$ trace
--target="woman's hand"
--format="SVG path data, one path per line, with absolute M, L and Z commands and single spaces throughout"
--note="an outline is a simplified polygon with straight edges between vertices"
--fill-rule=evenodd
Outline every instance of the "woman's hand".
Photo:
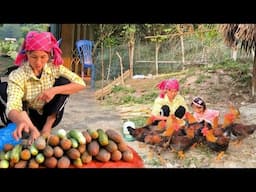
M 30 135 L 28 143 L 29 141 L 29 145 L 31 145 L 35 140 L 36 139 L 40 136 L 40 132 L 37 130 L 38 129 L 34 127 L 34 128 L 30 130 Z
M 25 111 L 19 112 L 15 111 L 11 112 L 14 113 L 11 115 L 16 117 L 12 119 L 16 124 L 17 125 L 16 129 L 13 133 L 13 137 L 17 140 L 21 138 L 22 138 L 22 132 L 28 132 L 26 133 L 30 134 L 31 142 L 35 139 L 40 136 L 40 132 L 38 130 L 33 124 L 28 115 Z
M 154 116 L 154 121 L 157 120 L 167 120 L 169 118 L 165 116 L 159 116 L 161 115 L 157 116 Z
M 47 138 L 51 135 L 51 131 L 42 130 L 41 132 L 40 132 L 43 137 Z
M 45 90 L 36 98 L 39 100 L 41 100 L 47 103 L 51 101 L 55 95 L 55 93 L 54 88 L 50 88 Z
M 22 133 L 23 131 L 29 133 L 29 126 L 25 123 L 22 122 L 22 123 L 17 124 L 17 126 L 13 133 L 13 138 L 14 136 L 15 140 L 19 140 L 22 136 Z
M 17 128 L 15 129 L 13 133 L 13 137 L 17 140 L 20 140 L 18 139 L 22 138 L 22 132 L 26 132 L 30 135 L 29 140 L 30 145 L 36 138 L 40 136 L 40 133 L 35 126 L 27 124 L 27 122 L 23 121 L 25 122 L 20 122 L 17 124 Z

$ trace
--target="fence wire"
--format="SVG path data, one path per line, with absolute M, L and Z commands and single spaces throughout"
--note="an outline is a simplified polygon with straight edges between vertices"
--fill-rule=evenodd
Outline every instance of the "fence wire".
M 191 65 L 213 65 L 232 58 L 232 50 L 224 44 L 223 39 L 219 37 L 214 39 L 211 41 L 205 41 L 192 36 L 185 37 L 183 42 L 184 48 L 184 54 L 182 54 L 181 39 L 174 39 L 161 43 L 158 56 L 158 74 L 168 73 L 181 70 L 185 67 L 189 67 Z M 95 62 L 96 66 L 96 76 L 98 80 L 102 78 L 102 70 L 103 68 L 104 80 L 112 80 L 118 77 L 121 73 L 120 61 L 116 53 L 117 51 L 122 58 L 123 72 L 130 68 L 129 63 L 128 45 L 126 44 L 114 47 L 104 47 L 104 51 L 102 55 L 101 49 L 98 50 Z M 156 51 L 156 46 L 154 42 L 146 41 L 136 41 L 134 52 L 134 64 L 133 69 L 134 75 L 147 75 L 149 74 L 156 75 L 156 64 L 155 59 Z M 253 60 L 253 56 L 239 50 L 237 54 L 237 59 Z

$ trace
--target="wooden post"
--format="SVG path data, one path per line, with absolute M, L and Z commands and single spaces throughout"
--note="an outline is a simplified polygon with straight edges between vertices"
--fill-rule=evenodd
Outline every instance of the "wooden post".
M 68 68 L 68 69 L 72 70 L 71 59 L 72 61 L 72 54 L 73 40 L 73 36 L 74 24 L 62 24 L 62 29 L 61 34 L 62 42 L 61 46 L 62 52 L 62 58 L 63 56 L 64 64 L 62 64 Z
M 117 56 L 118 56 L 120 61 L 121 75 L 121 82 L 123 86 L 124 84 L 124 80 L 123 73 L 123 69 L 122 58 L 118 52 L 116 52 Z
M 160 43 L 156 41 L 155 46 L 155 62 L 156 72 L 156 76 L 158 76 L 158 55 L 160 47 Z

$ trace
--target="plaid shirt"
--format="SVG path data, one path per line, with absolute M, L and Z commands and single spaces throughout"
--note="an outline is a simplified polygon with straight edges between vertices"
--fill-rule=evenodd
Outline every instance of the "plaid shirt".
M 64 66 L 60 65 L 61 66 L 56 66 L 50 63 L 48 63 L 45 65 L 40 79 L 36 77 L 28 63 L 24 63 L 23 65 L 9 75 L 7 92 L 8 96 L 8 101 L 7 105 L 6 114 L 10 113 L 10 110 L 15 109 L 19 111 L 23 111 L 23 102 L 26 101 L 28 107 L 37 110 L 41 115 L 43 107 L 46 103 L 43 101 L 36 99 L 39 94 L 43 91 L 54 86 L 55 80 L 61 76 L 67 78 L 72 82 L 80 84 L 85 86 L 85 83 L 82 78 L 68 69 Z
M 168 105 L 170 109 L 170 114 L 174 114 L 174 113 L 180 105 L 184 106 L 187 112 L 188 108 L 187 105 L 183 97 L 180 95 L 179 94 L 175 96 L 174 100 L 171 103 L 169 100 L 167 95 L 165 94 L 164 98 L 157 97 L 155 100 L 153 105 L 151 114 L 157 116 L 161 115 L 160 114 L 161 107 L 164 105 Z

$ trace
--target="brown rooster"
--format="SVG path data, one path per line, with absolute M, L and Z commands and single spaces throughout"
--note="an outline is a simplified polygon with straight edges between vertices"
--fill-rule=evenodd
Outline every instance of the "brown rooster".
M 232 102 L 229 102 L 229 113 L 233 114 L 235 117 L 235 119 L 240 119 L 240 112 L 238 108 L 236 108 Z
M 153 116 L 151 116 L 146 119 L 146 125 L 153 125 L 151 124 L 155 123 L 156 119 L 155 116 L 151 115 Z
M 205 126 L 206 122 L 204 121 L 200 121 L 202 122 L 197 122 L 189 124 L 188 123 L 185 127 L 186 134 L 189 135 L 193 133 L 196 141 L 196 143 L 201 144 L 203 142 L 204 138 L 203 133 L 202 135 L 202 130 Z
M 223 128 L 225 128 L 233 123 L 234 123 L 234 122 L 236 118 L 234 114 L 232 113 L 228 113 L 224 115 L 223 124 L 220 126 Z
M 168 118 L 166 122 L 166 128 L 162 135 L 163 141 L 161 144 L 162 144 L 163 149 L 167 149 L 170 145 L 173 134 L 179 130 L 179 129 L 185 125 L 185 121 L 179 118 L 178 118 L 173 114 L 171 114 Z
M 195 127 L 183 127 L 173 133 L 172 138 L 171 136 L 170 146 L 172 150 L 178 153 L 178 157 L 181 159 L 183 159 L 185 157 L 184 152 L 188 150 L 192 145 L 196 143 L 195 132 Z
M 159 134 L 155 132 L 153 132 L 149 133 L 149 134 L 145 136 L 144 141 L 145 143 L 153 145 L 162 145 L 163 141 L 164 143 L 163 137 L 159 135 Z
M 225 128 L 227 131 L 232 141 L 233 140 L 237 140 L 239 144 L 241 140 L 245 138 L 254 133 L 254 132 L 256 128 L 256 124 L 246 125 L 245 125 L 241 123 L 233 123 L 231 124 Z
M 201 130 L 204 125 L 202 122 L 197 122 L 192 119 L 190 115 L 188 120 L 188 116 L 184 118 L 187 118 L 186 124 L 182 126 L 179 127 L 179 129 L 172 128 L 174 129 L 174 131 L 171 138 L 170 139 L 170 146 L 172 149 L 174 151 L 178 153 L 178 157 L 182 159 L 185 157 L 184 152 L 191 148 L 192 146 L 198 142 L 198 139 L 197 134 L 199 130 Z
M 224 113 L 223 125 L 222 123 L 222 128 L 224 128 L 230 125 L 236 121 L 236 120 L 240 118 L 240 111 L 236 108 L 234 106 L 230 101 L 229 103 L 229 110 L 225 115 Z
M 151 126 L 153 125 L 147 125 L 142 127 L 136 128 L 134 128 L 130 126 L 127 126 L 127 130 L 128 130 L 130 135 L 134 137 L 137 141 L 144 142 L 145 137 L 153 130 L 151 129 L 155 129 Z
M 156 117 L 152 115 L 153 116 L 148 117 L 146 120 L 146 127 L 147 125 L 154 126 L 152 125 L 157 125 L 157 128 L 160 130 L 164 130 L 166 126 L 166 120 L 156 120 Z
M 166 129 L 163 133 L 163 136 L 171 137 L 173 133 L 173 132 L 178 130 L 183 126 L 185 125 L 185 121 L 179 118 L 178 118 L 173 114 L 171 114 L 168 118 L 166 122 Z
M 159 121 L 157 125 L 157 129 L 160 131 L 164 131 L 166 128 L 166 121 L 164 120 L 160 120 L 162 121 Z
M 214 129 L 219 127 L 219 117 L 217 116 L 215 116 L 212 122 L 212 128 Z
M 191 113 L 187 111 L 184 116 L 183 118 L 187 123 L 191 124 L 192 123 L 196 123 L 197 121 L 195 117 L 194 117 L 192 113 L 191 115 Z
M 162 137 L 161 135 L 164 130 L 162 129 L 164 128 L 159 128 L 159 125 L 149 124 L 150 125 L 141 126 L 143 127 L 134 128 L 130 126 L 127 126 L 127 129 L 130 135 L 134 137 L 136 141 L 144 142 L 150 144 L 157 144 L 161 142 L 162 141 Z
M 217 128 L 213 129 L 206 126 L 202 129 L 202 133 L 205 138 L 205 139 L 203 142 L 206 146 L 210 148 L 210 149 L 219 153 L 217 157 L 217 160 L 221 159 L 224 153 L 227 149 L 229 145 L 230 138 L 227 136 L 225 131 L 221 128 Z

